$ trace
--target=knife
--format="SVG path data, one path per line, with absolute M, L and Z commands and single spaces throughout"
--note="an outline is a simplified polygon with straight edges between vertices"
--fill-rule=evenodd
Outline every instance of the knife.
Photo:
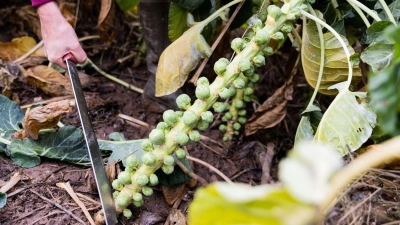
M 103 160 L 93 128 L 90 120 L 87 105 L 79 78 L 78 73 L 74 59 L 75 59 L 71 53 L 67 53 L 63 58 L 66 63 L 72 86 L 79 115 L 81 121 L 82 127 L 93 169 L 97 187 L 99 192 L 101 204 L 102 206 L 105 219 L 107 225 L 115 225 L 117 222 L 116 211 L 113 198 L 111 192 L 111 188 L 107 177 Z

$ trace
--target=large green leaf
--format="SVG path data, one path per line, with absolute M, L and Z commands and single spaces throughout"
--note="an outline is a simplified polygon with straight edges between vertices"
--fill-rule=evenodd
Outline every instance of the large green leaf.
M 312 107 L 304 112 L 302 113 L 302 117 L 298 126 L 297 129 L 295 137 L 295 144 L 305 141 L 308 141 L 313 139 L 314 138 L 314 134 L 317 129 L 320 122 L 323 116 L 323 115 L 319 107 L 320 106 L 312 105 Z
M 374 70 L 380 70 L 390 65 L 393 55 L 394 51 L 393 44 L 388 44 L 377 42 L 378 43 L 373 43 L 365 49 L 362 53 L 360 58 L 366 63 L 370 65 Z
M 326 0 L 328 1 L 319 1 L 315 4 L 314 5 L 315 9 L 318 9 L 323 15 L 323 17 L 329 25 L 333 27 L 339 34 L 346 35 L 344 23 L 344 18 L 351 12 L 352 8 L 346 1 L 330 0 Z
M 363 42 L 363 44 L 370 44 L 376 42 L 388 44 L 393 44 L 393 41 L 386 36 L 385 31 L 389 26 L 394 25 L 389 21 L 380 21 L 372 24 L 366 31 L 365 39 Z
M 6 204 L 7 198 L 7 194 L 2 192 L 0 192 L 0 209 L 2 209 Z
M 4 138 L 8 138 L 9 137 L 4 137 L 7 132 L 10 131 L 16 131 L 21 129 L 19 125 L 22 124 L 22 121 L 24 117 L 24 112 L 23 112 L 18 104 L 12 101 L 3 95 L 0 95 L 0 136 Z
M 390 4 L 389 7 L 390 10 L 393 15 L 394 19 L 398 22 L 400 19 L 400 0 L 396 0 Z M 389 19 L 385 11 L 383 10 L 379 13 L 379 17 L 383 20 L 389 20 Z
M 336 90 L 329 89 L 329 87 L 333 85 L 348 79 L 348 63 L 346 55 L 340 43 L 332 33 L 328 32 L 323 35 L 325 46 L 325 64 L 321 84 L 318 91 L 323 94 L 332 95 L 338 94 Z M 303 38 L 302 51 L 302 63 L 305 76 L 309 84 L 314 88 L 315 88 L 317 81 L 319 72 L 321 52 L 320 46 L 320 42 L 316 25 L 314 21 L 309 21 L 306 27 L 306 31 Z M 352 84 L 357 83 L 361 78 L 361 71 L 358 66 L 354 66 L 353 71 L 353 77 Z M 348 43 L 347 39 L 343 36 L 341 36 L 343 40 L 346 44 L 351 54 L 354 54 L 354 50 Z
M 189 12 L 190 11 L 181 7 L 177 4 L 173 2 L 171 2 L 170 9 L 169 8 L 168 29 L 168 33 L 169 39 L 173 42 L 179 38 L 188 28 L 187 21 L 187 17 Z
M 371 135 L 376 123 L 376 115 L 369 107 L 366 102 L 366 93 L 358 92 L 351 92 L 345 88 L 347 88 L 347 82 L 342 82 L 331 87 L 339 90 L 339 93 L 329 107 L 322 118 L 314 137 L 314 140 L 318 142 L 327 144 L 331 146 L 342 155 L 346 155 L 350 151 L 356 151 Z M 356 102 L 358 98 L 361 103 Z

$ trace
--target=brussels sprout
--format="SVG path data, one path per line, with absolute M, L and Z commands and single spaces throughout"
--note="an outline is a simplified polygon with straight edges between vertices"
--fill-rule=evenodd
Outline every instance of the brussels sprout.
M 234 133 L 234 135 L 239 135 L 241 133 L 239 131 L 235 130 Z
M 282 13 L 281 9 L 277 6 L 273 5 L 269 5 L 267 9 L 268 13 L 268 15 L 275 19 L 276 20 L 280 15 L 281 17 Z
M 156 128 L 162 130 L 167 131 L 171 128 L 170 127 L 166 122 L 159 122 L 156 127 Z
M 132 167 L 127 165 L 125 168 L 125 172 L 126 171 L 130 173 L 132 173 L 136 171 L 137 167 Z
M 255 71 L 255 69 L 253 65 L 251 65 L 250 69 L 242 72 L 244 76 L 249 77 L 253 75 Z
M 171 174 L 174 170 L 174 166 L 163 165 L 161 168 L 164 173 L 167 174 Z
M 156 129 L 158 128 L 154 129 L 150 132 L 149 137 L 149 138 L 152 143 L 156 145 L 160 145 L 163 144 L 163 143 L 165 139 L 164 130 L 160 129 Z
M 182 109 L 188 109 L 186 108 L 190 107 L 191 103 L 191 98 L 186 94 L 182 94 L 177 97 L 176 102 L 179 108 Z
M 254 90 L 255 85 L 256 84 L 250 81 L 248 81 L 246 87 L 253 88 Z M 252 76 L 253 76 L 253 75 L 252 74 Z
M 136 201 L 142 201 L 143 199 L 143 195 L 140 193 L 135 193 L 133 196 L 133 200 Z
M 142 188 L 142 193 L 146 196 L 151 196 L 153 193 L 153 189 L 149 187 L 146 186 Z
M 224 88 L 219 92 L 219 96 L 223 99 L 226 99 L 230 97 L 231 95 L 229 94 L 231 94 L 228 88 Z
M 244 78 L 238 77 L 231 83 L 236 87 L 234 88 L 241 89 L 245 87 L 246 83 L 243 79 Z
M 193 130 L 189 132 L 189 136 L 190 140 L 194 141 L 195 142 L 199 142 L 201 138 L 201 136 L 199 132 L 200 131 L 194 130 Z
M 210 90 L 209 85 L 198 85 L 195 90 L 195 94 L 198 99 L 205 100 L 209 97 L 210 97 Z
M 246 102 L 251 102 L 252 100 L 252 95 L 246 95 L 243 97 L 243 101 Z
M 222 102 L 215 102 L 213 105 L 213 107 L 214 111 L 218 113 L 223 112 L 226 108 L 224 103 Z
M 130 173 L 126 171 L 123 171 L 118 174 L 118 179 L 120 183 L 124 185 L 130 183 L 131 183 L 131 175 Z
M 246 125 L 247 119 L 248 118 L 243 117 L 239 117 L 238 120 L 239 123 L 244 125 L 245 123 Z
M 150 185 L 154 186 L 158 184 L 159 182 L 157 175 L 153 174 L 151 174 L 149 178 L 149 181 Z
M 224 116 L 221 118 L 222 123 L 223 122 L 227 122 L 228 120 L 228 118 Z
M 230 137 L 225 135 L 223 138 L 224 143 L 225 142 L 229 141 L 230 138 L 228 138 Z
M 155 155 L 153 153 L 149 152 L 145 152 L 142 157 L 142 160 L 145 165 L 150 166 L 154 166 L 156 163 L 157 159 Z
M 174 165 L 174 157 L 170 155 L 166 155 L 165 157 L 164 155 L 163 164 L 166 165 Z
M 251 82 L 255 83 L 259 81 L 260 77 L 258 74 L 253 74 L 253 75 L 250 79 Z
M 239 110 L 238 113 L 240 116 L 246 116 L 247 112 L 245 109 L 241 109 L 243 110 Z
M 226 112 L 224 116 L 229 120 L 231 120 L 233 116 L 232 115 L 230 112 Z
M 259 10 L 259 7 L 253 7 L 252 10 L 252 14 L 257 14 Z
M 269 42 L 270 38 L 270 36 L 269 32 L 263 29 L 261 29 L 257 31 L 254 37 L 254 41 L 259 45 L 261 45 Z
M 117 190 L 121 190 L 123 188 L 123 184 L 119 181 L 121 180 L 115 179 L 112 183 L 112 187 Z
M 254 32 L 255 31 L 256 32 L 263 27 L 263 22 L 259 19 L 255 20 L 255 21 L 252 28 Z
M 236 121 L 233 125 L 233 129 L 235 130 L 239 130 L 241 128 L 241 124 L 237 122 Z
M 254 64 L 256 67 L 260 67 L 264 65 L 265 65 L 265 57 L 262 55 L 256 55 L 252 60 Z
M 242 71 L 242 72 L 250 69 L 252 65 L 250 60 L 248 58 L 244 58 L 240 60 L 238 64 L 239 70 Z
M 125 208 L 129 205 L 131 201 L 129 196 L 128 196 L 124 193 L 119 193 L 115 201 L 117 206 L 119 206 L 121 208 Z
M 182 132 L 178 132 L 176 136 L 176 142 L 181 145 L 185 145 L 189 143 L 189 137 L 186 133 Z
M 227 65 L 229 65 L 229 60 L 225 58 L 223 58 L 219 59 L 216 63 L 215 61 L 214 67 L 214 71 L 219 75 L 223 75 L 223 74 L 226 70 Z
M 148 184 L 149 180 L 149 177 L 147 175 L 143 174 L 138 174 L 135 178 L 136 183 L 140 186 L 144 186 Z
M 126 159 L 126 163 L 127 167 L 130 167 L 135 168 L 140 165 L 139 159 L 134 155 L 132 154 L 133 155 L 129 155 Z
M 176 114 L 174 110 L 168 110 L 164 111 L 163 115 L 163 119 L 166 124 L 170 126 L 174 125 L 177 121 L 178 120 L 178 116 Z
M 182 111 L 176 111 L 175 113 L 179 119 L 180 118 L 182 117 L 184 112 Z
M 308 11 L 308 6 L 305 4 L 301 4 L 299 8 L 299 10 L 306 11 Z
M 224 124 L 222 124 L 219 126 L 219 130 L 222 132 L 226 132 L 227 128 L 228 127 Z
M 280 8 L 282 13 L 287 15 L 288 14 L 290 13 L 291 9 L 291 5 L 290 3 L 286 3 Z
M 271 47 L 267 46 L 263 48 L 262 49 L 262 53 L 263 51 L 264 55 L 269 56 L 275 53 L 274 52 L 274 51 Z
M 232 40 L 231 44 L 231 48 L 237 53 L 239 53 L 243 48 L 244 44 L 244 40 L 241 38 L 236 38 Z
M 247 33 L 247 37 L 250 39 L 254 37 L 255 33 L 253 30 L 249 30 Z
M 201 119 L 208 123 L 212 123 L 214 118 L 213 113 L 210 111 L 206 111 L 201 114 Z
M 142 147 L 144 151 L 152 151 L 154 148 L 152 141 L 150 139 L 146 139 L 142 141 L 141 146 Z
M 120 193 L 119 191 L 115 191 L 114 193 L 113 191 L 113 199 L 116 199 L 117 197 Z
M 261 21 L 266 21 L 267 17 L 267 14 L 264 12 L 263 12 L 259 14 L 258 17 Z
M 244 90 L 244 94 L 247 95 L 252 95 L 254 93 L 254 89 L 250 87 L 246 87 Z
M 205 77 L 200 77 L 197 81 L 197 86 L 202 85 L 209 85 L 210 84 L 208 79 Z M 228 62 L 229 64 L 229 61 Z
M 244 107 L 245 105 L 243 101 L 239 99 L 235 99 L 233 103 L 235 107 L 235 108 L 239 109 Z
M 124 209 L 123 212 L 123 216 L 127 218 L 128 219 L 130 219 L 132 216 L 133 215 L 130 209 Z
M 182 159 L 186 157 L 186 151 L 184 149 L 180 148 L 178 148 L 175 152 L 176 155 L 178 159 Z
M 237 92 L 236 88 L 232 86 L 229 87 L 230 95 L 231 97 L 235 96 Z
M 284 37 L 283 33 L 278 31 L 279 32 L 275 32 L 271 37 L 273 39 L 278 42 L 283 41 L 285 37 Z
M 204 131 L 205 130 L 209 127 L 209 123 L 203 120 L 202 120 L 198 123 L 197 127 L 200 131 Z
M 144 202 L 143 200 L 139 201 L 133 201 L 133 204 L 137 207 L 139 207 L 143 206 Z
M 284 24 L 281 28 L 280 30 L 285 33 L 291 33 L 292 31 L 292 26 L 288 24 Z
M 184 123 L 185 123 L 185 125 L 189 126 L 193 126 L 197 123 L 199 119 L 195 112 L 191 110 L 186 110 L 188 111 L 185 111 L 182 118 Z

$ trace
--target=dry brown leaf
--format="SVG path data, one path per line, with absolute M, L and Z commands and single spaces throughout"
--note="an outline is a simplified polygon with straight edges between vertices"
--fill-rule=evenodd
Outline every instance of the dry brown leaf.
M 66 19 L 71 26 L 74 26 L 76 18 L 75 17 L 76 4 L 75 3 L 65 2 L 61 2 L 59 5 L 60 10 L 65 19 Z
M 254 133 L 260 129 L 264 129 L 268 128 L 273 127 L 283 120 L 286 115 L 286 106 L 288 101 L 293 99 L 292 98 L 293 91 L 293 87 L 292 76 L 283 86 L 276 90 L 274 94 L 270 97 L 259 107 L 257 109 L 249 120 L 246 124 L 245 129 L 245 135 L 248 136 Z
M 100 14 L 98 20 L 98 27 L 100 36 L 103 41 L 108 45 L 115 39 L 114 20 L 115 20 L 115 4 L 113 0 L 101 0 L 101 7 Z
M 15 38 L 10 42 L 6 42 L 0 43 L 0 59 L 2 59 L 6 61 L 13 61 L 20 57 L 26 53 L 33 48 L 37 44 L 35 40 L 32 38 L 28 36 L 24 36 L 20 38 Z M 44 53 L 43 48 L 39 48 L 38 50 L 33 53 L 30 57 L 34 57 L 37 56 L 41 57 L 45 57 Z
M 178 198 L 183 194 L 185 190 L 186 184 L 178 184 L 176 185 L 170 186 L 170 187 L 162 185 L 162 192 L 164 196 L 166 201 L 169 205 L 173 205 Z
M 178 209 L 173 208 L 172 210 L 171 208 L 171 212 L 169 216 L 169 225 L 186 225 L 187 223 L 187 221 L 185 215 Z
M 45 66 L 41 65 L 33 68 L 28 69 L 26 74 L 28 83 L 36 86 L 44 92 L 52 96 L 60 96 L 69 95 L 73 94 L 72 86 L 69 80 L 64 76 L 57 71 L 50 67 Z
M 30 29 L 37 35 L 39 39 L 42 39 L 41 29 L 40 20 L 35 8 L 29 5 L 26 5 L 17 10 L 16 11 L 17 16 L 21 19 L 26 23 L 28 24 L 29 28 Z
M 10 72 L 8 68 L 0 68 L 0 88 L 2 88 L 2 95 L 6 96 L 9 98 L 11 98 L 13 93 L 12 94 L 11 85 L 17 77 Z
M 36 140 L 38 139 L 38 134 L 41 129 L 53 128 L 59 121 L 61 116 L 66 113 L 71 112 L 74 103 L 69 100 L 62 100 L 64 101 L 54 102 L 42 107 L 36 107 L 27 111 L 24 119 L 22 124 L 25 131 L 27 137 Z M 13 136 L 16 138 L 16 135 Z

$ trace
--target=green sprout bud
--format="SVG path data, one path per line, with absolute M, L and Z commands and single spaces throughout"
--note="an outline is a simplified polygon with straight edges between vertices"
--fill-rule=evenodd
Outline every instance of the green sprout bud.
M 142 193 L 146 196 L 151 196 L 153 193 L 153 189 L 149 187 L 146 186 L 142 188 Z
M 149 152 L 145 152 L 142 157 L 142 160 L 145 165 L 149 166 L 153 166 L 155 165 L 157 160 L 155 155 L 153 153 Z
M 221 119 L 222 122 L 227 122 L 228 121 L 227 117 L 223 116 Z
M 254 64 L 256 67 L 260 67 L 264 65 L 265 65 L 265 57 L 262 55 L 256 55 L 252 60 Z
M 112 187 L 117 190 L 121 190 L 123 188 L 123 184 L 119 181 L 121 180 L 115 179 L 112 183 Z
M 204 130 L 208 129 L 209 125 L 210 124 L 206 121 L 204 120 L 202 120 L 198 123 L 197 127 L 200 131 L 204 131 Z
M 229 60 L 225 58 L 223 58 L 219 59 L 216 63 L 215 61 L 214 67 L 214 71 L 219 75 L 223 75 L 223 74 L 226 70 L 227 65 L 229 65 Z
M 177 157 L 177 158 L 182 159 L 186 157 L 186 151 L 184 149 L 180 148 L 176 150 L 175 153 Z
M 231 44 L 231 48 L 237 53 L 238 53 L 243 49 L 244 45 L 244 40 L 241 38 L 236 38 L 232 40 Z
M 126 159 L 126 165 L 130 167 L 135 168 L 139 166 L 140 164 L 139 160 L 136 156 L 132 154 L 133 155 L 129 155 Z
M 251 102 L 252 100 L 252 95 L 246 95 L 243 97 L 243 101 L 247 102 Z
M 258 74 L 253 74 L 253 75 L 250 79 L 251 82 L 255 83 L 259 81 L 260 77 Z
M 147 175 L 143 174 L 138 174 L 135 179 L 136 183 L 140 186 L 144 186 L 148 184 L 149 180 L 149 177 Z
M 247 70 L 242 72 L 244 76 L 249 77 L 253 75 L 255 71 L 255 69 L 253 65 L 251 65 L 250 69 Z
M 205 100 L 209 97 L 210 97 L 210 90 L 209 85 L 199 85 L 196 87 L 195 94 L 198 99 Z
M 223 99 L 226 99 L 230 97 L 231 95 L 229 94 L 231 94 L 228 88 L 224 88 L 219 92 L 219 96 Z
M 253 30 L 249 30 L 247 33 L 247 37 L 250 39 L 254 37 L 255 33 Z
M 214 118 L 213 113 L 210 111 L 206 111 L 201 114 L 201 119 L 208 123 L 212 123 Z
M 149 138 L 152 143 L 156 145 L 160 145 L 163 144 L 163 143 L 165 139 L 164 130 L 160 129 L 154 129 L 150 132 L 149 137 Z
M 239 123 L 244 125 L 245 123 L 246 125 L 247 119 L 248 118 L 243 117 L 239 117 L 238 120 Z
M 120 193 L 119 191 L 115 191 L 114 193 L 113 191 L 113 199 L 116 199 L 117 197 Z
M 253 7 L 252 10 L 252 14 L 257 14 L 259 10 L 259 7 Z
M 130 173 L 132 173 L 136 171 L 137 167 L 132 167 L 127 165 L 125 168 L 125 172 L 126 171 Z
M 241 124 L 237 122 L 236 121 L 233 125 L 233 129 L 235 130 L 239 130 L 241 128 Z
M 163 119 L 167 125 L 168 124 L 170 126 L 174 125 L 177 121 L 178 120 L 178 116 L 176 114 L 174 110 L 167 110 L 165 111 L 164 111 L 163 115 Z
M 284 24 L 281 28 L 280 30 L 285 33 L 291 33 L 292 31 L 292 26 L 288 24 Z
M 246 87 L 253 88 L 254 90 L 255 85 L 256 84 L 250 81 L 249 80 L 246 86 Z
M 235 108 L 239 109 L 244 107 L 245 105 L 243 101 L 239 99 L 235 99 L 233 103 L 235 107 Z
M 185 111 L 182 118 L 184 123 L 185 123 L 185 125 L 189 126 L 193 126 L 197 123 L 199 119 L 195 112 L 191 110 L 186 110 L 188 111 Z
M 272 4 L 273 5 L 269 5 L 267 9 L 268 13 L 268 15 L 275 19 L 276 20 L 280 15 L 281 17 L 282 13 L 281 9 L 277 6 Z
M 224 124 L 222 124 L 219 126 L 219 130 L 222 132 L 226 132 L 227 128 L 228 127 Z
M 202 85 L 209 85 L 209 80 L 205 77 L 200 77 L 197 81 L 197 86 Z
M 182 111 L 176 111 L 175 113 L 179 119 L 180 118 L 182 117 L 184 112 Z
M 259 19 L 255 20 L 255 21 L 252 28 L 254 32 L 255 31 L 256 32 L 263 27 L 263 22 Z
M 267 46 L 263 48 L 262 49 L 262 53 L 263 51 L 264 55 L 269 56 L 275 53 L 274 52 L 274 51 L 271 47 Z
M 182 109 L 186 109 L 191 106 L 191 101 L 190 97 L 186 94 L 182 94 L 177 97 L 176 102 L 179 108 Z
M 186 133 L 182 132 L 178 132 L 176 136 L 176 142 L 181 145 L 185 145 L 189 143 L 189 137 Z
M 235 96 L 237 92 L 236 88 L 232 86 L 229 87 L 230 95 L 231 97 Z
M 174 170 L 174 166 L 163 165 L 161 168 L 164 173 L 167 174 L 171 174 Z
M 240 60 L 238 64 L 239 70 L 242 71 L 242 72 L 250 69 L 252 65 L 250 60 L 248 58 L 244 58 Z
M 244 94 L 247 95 L 252 95 L 254 93 L 254 89 L 250 87 L 246 87 L 244 90 Z
M 130 209 L 124 209 L 123 212 L 123 216 L 127 218 L 128 219 L 130 219 L 132 216 L 133 215 Z
M 135 193 L 133 196 L 133 200 L 136 201 L 142 201 L 143 199 L 143 197 L 141 193 Z
M 229 141 L 230 138 L 229 137 L 225 135 L 223 138 L 224 143 L 225 142 Z
M 233 116 L 232 115 L 230 112 L 226 112 L 224 116 L 225 117 L 229 120 L 231 120 Z
M 159 183 L 157 175 L 153 174 L 151 174 L 150 177 L 149 181 L 150 185 L 154 186 L 158 184 Z
M 125 208 L 129 205 L 131 200 L 130 200 L 129 196 L 128 196 L 124 193 L 120 193 L 117 197 L 115 201 L 117 206 L 121 208 Z
M 299 8 L 299 10 L 306 11 L 308 11 L 308 6 L 305 4 L 301 4 Z
M 150 139 L 146 139 L 142 141 L 141 146 L 144 151 L 152 151 L 154 148 L 152 141 Z
M 278 31 L 279 32 L 275 32 L 271 37 L 273 39 L 278 42 L 280 42 L 284 40 L 284 38 L 285 38 L 283 33 Z
M 269 42 L 270 39 L 270 35 L 268 31 L 261 29 L 257 31 L 254 37 L 254 41 L 259 45 L 262 45 Z
M 131 183 L 131 175 L 130 173 L 126 171 L 123 171 L 118 174 L 118 179 L 120 183 L 124 185 L 127 184 Z
M 263 2 L 263 0 L 252 0 L 253 4 L 258 5 L 256 6 L 261 6 Z M 258 10 L 258 7 L 257 8 Z
M 174 165 L 175 161 L 174 163 L 174 157 L 170 155 L 166 155 L 165 157 L 164 155 L 163 164 L 166 165 Z
M 231 83 L 233 84 L 235 88 L 240 89 L 244 88 L 246 84 L 246 82 L 242 79 L 244 78 L 238 77 Z
M 195 142 L 199 142 L 201 138 L 201 136 L 199 132 L 200 131 L 194 130 L 193 130 L 189 132 L 189 136 L 190 140 L 194 141 Z
M 240 116 L 246 116 L 247 112 L 245 109 L 241 109 L 243 110 L 239 110 L 238 113 Z
M 216 102 L 213 104 L 213 108 L 215 112 L 219 113 L 223 112 L 226 108 L 224 102 Z
M 144 202 L 143 200 L 139 201 L 134 201 L 133 204 L 137 207 L 139 207 L 143 206 Z
M 290 13 L 291 9 L 291 5 L 290 3 L 286 3 L 280 8 L 282 13 L 287 15 L 288 14 Z
M 235 130 L 234 133 L 234 135 L 239 135 L 240 133 L 240 132 Z
M 260 21 L 265 21 L 267 18 L 267 14 L 263 12 L 258 15 L 258 19 L 262 20 Z
M 162 130 L 167 131 L 171 128 L 170 127 L 166 122 L 159 122 L 156 127 L 156 128 Z

